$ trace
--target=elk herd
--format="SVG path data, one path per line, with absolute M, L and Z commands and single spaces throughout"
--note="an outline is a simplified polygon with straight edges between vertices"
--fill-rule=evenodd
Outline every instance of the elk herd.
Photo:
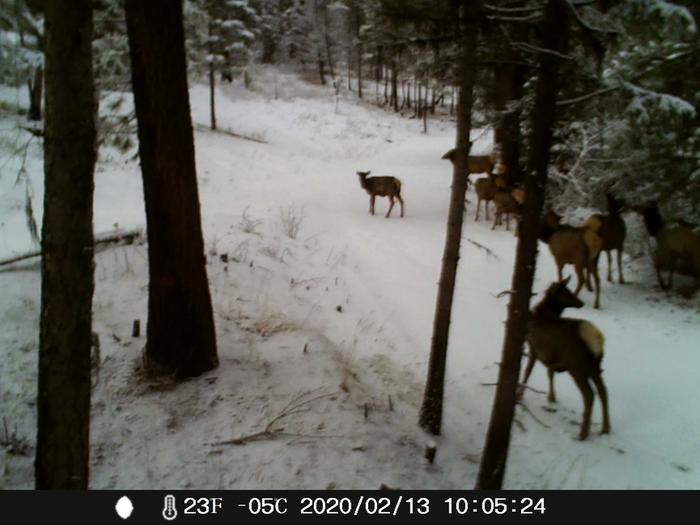
M 562 317 L 563 310 L 569 307 L 580 308 L 585 304 L 577 297 L 583 286 L 593 293 L 592 279 L 595 286 L 594 308 L 600 308 L 600 281 L 598 271 L 598 260 L 602 251 L 606 253 L 608 262 L 607 281 L 612 282 L 612 250 L 616 251 L 618 282 L 624 284 L 622 253 L 627 232 L 623 215 L 624 203 L 608 192 L 606 196 L 608 212 L 592 214 L 582 226 L 562 224 L 560 216 L 549 208 L 541 218 L 539 239 L 547 244 L 556 264 L 559 279 L 551 284 L 540 301 L 531 312 L 527 338 L 529 354 L 523 380 L 517 394 L 521 397 L 535 362 L 540 361 L 547 369 L 549 381 L 548 401 L 555 402 L 553 379 L 555 373 L 568 371 L 583 397 L 583 415 L 578 438 L 584 440 L 589 435 L 595 386 L 602 405 L 602 433 L 610 433 L 607 390 L 602 378 L 601 363 L 604 351 L 604 336 L 596 326 L 587 320 Z M 626 208 L 640 214 L 650 237 L 657 241 L 653 261 L 659 285 L 664 290 L 672 289 L 674 272 L 696 275 L 696 286 L 700 281 L 700 235 L 688 225 L 667 227 L 656 203 L 652 203 Z M 493 229 L 502 224 L 505 213 L 507 231 L 511 214 L 518 221 L 526 196 L 523 188 L 513 185 L 506 176 L 507 167 L 490 155 L 469 155 L 467 162 L 467 176 L 476 173 L 487 173 L 486 177 L 478 178 L 473 185 L 477 200 L 475 220 L 479 220 L 481 206 L 483 202 L 486 221 L 490 220 L 488 204 L 493 201 L 495 208 Z M 404 214 L 400 180 L 394 177 L 368 177 L 369 172 L 357 172 L 361 186 L 371 196 L 369 213 L 374 215 L 375 196 L 387 196 L 391 202 L 386 217 L 390 216 L 396 198 L 401 205 L 401 218 Z M 568 264 L 573 265 L 578 280 L 573 294 L 567 287 L 570 277 L 563 278 L 563 267 Z M 451 149 L 441 157 L 455 163 L 456 150 Z M 662 276 L 662 270 L 669 273 L 666 282 Z

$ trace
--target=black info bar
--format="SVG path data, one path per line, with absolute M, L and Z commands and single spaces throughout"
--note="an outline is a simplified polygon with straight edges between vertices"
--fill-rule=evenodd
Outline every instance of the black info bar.
M 265 490 L 172 490 L 92 490 L 84 491 L 0 491 L 0 508 L 6 523 L 33 522 L 37 520 L 61 523 L 76 519 L 102 524 L 118 523 L 133 524 L 176 523 L 250 523 L 323 521 L 323 523 L 377 521 L 432 523 L 435 518 L 441 522 L 480 523 L 498 522 L 561 523 L 565 520 L 628 521 L 638 518 L 645 520 L 672 519 L 674 523 L 686 523 L 691 516 L 695 522 L 700 504 L 700 491 L 607 491 L 556 491 L 392 490 Z

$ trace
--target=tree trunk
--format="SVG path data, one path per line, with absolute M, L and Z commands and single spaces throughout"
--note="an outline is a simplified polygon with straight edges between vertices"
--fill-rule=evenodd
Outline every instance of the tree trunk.
M 320 54 L 319 56 L 318 63 L 320 79 L 322 85 L 326 85 L 325 73 L 324 62 L 320 57 Z
M 539 222 L 544 202 L 547 170 L 555 120 L 555 108 L 559 77 L 560 58 L 555 53 L 540 53 L 538 77 L 535 89 L 535 104 L 532 114 L 532 129 L 530 137 L 528 167 L 525 179 L 525 190 L 527 195 L 517 248 L 510 300 L 497 387 L 476 487 L 480 489 L 501 489 L 507 460 L 512 422 L 514 415 L 523 344 L 526 336 L 529 318 L 529 304 L 536 262 Z M 542 38 L 541 47 L 563 55 L 567 51 L 569 18 L 569 7 L 566 0 L 548 0 L 541 30 Z
M 171 375 L 177 379 L 198 375 L 218 365 L 214 324 L 206 271 L 195 163 L 195 157 L 186 72 L 184 38 L 181 3 L 167 0 L 127 0 L 125 4 L 135 106 L 138 123 L 139 150 L 143 179 L 147 225 L 149 264 L 149 293 L 146 360 L 152 373 Z
M 357 67 L 358 81 L 358 96 L 361 100 L 363 98 L 362 83 L 362 45 L 360 42 L 358 45 Z
M 445 370 L 451 313 L 459 254 L 464 212 L 467 183 L 467 159 L 470 147 L 471 115 L 473 99 L 473 89 L 476 77 L 476 66 L 475 59 L 477 35 L 481 14 L 481 2 L 462 0 L 460 4 L 459 31 L 460 48 L 459 71 L 459 97 L 457 111 L 456 155 L 453 171 L 451 194 L 443 259 L 437 296 L 427 380 L 418 425 L 434 435 L 440 435 L 441 428 Z
M 328 11 L 328 7 L 325 2 L 323 6 L 324 30 L 324 38 L 329 70 L 330 75 L 332 80 L 335 81 L 336 76 L 334 70 L 334 65 L 332 55 L 331 43 L 331 39 L 329 34 Z
M 36 489 L 87 489 L 89 473 L 90 355 L 92 339 L 92 299 L 94 287 L 93 211 L 94 169 L 96 158 L 96 104 L 92 64 L 92 2 L 88 0 L 53 0 L 45 5 L 46 45 L 45 49 L 46 81 L 45 158 L 44 162 L 45 182 L 44 209 L 42 232 L 42 290 L 39 344 L 38 401 L 38 424 L 35 466 Z
M 216 131 L 217 127 L 216 123 L 215 100 L 215 67 L 213 59 L 212 60 L 209 65 L 209 76 L 210 98 L 210 113 L 211 129 Z M 209 46 L 209 54 L 213 57 L 213 52 L 211 40 L 213 36 L 213 25 L 210 21 L 208 29 L 210 41 Z
M 391 91 L 392 102 L 395 112 L 399 112 L 398 99 L 398 60 L 395 54 L 392 63 Z
M 38 121 L 42 118 L 41 106 L 42 98 L 43 74 L 43 70 L 42 66 L 37 66 L 34 71 L 34 75 L 33 80 L 28 80 L 28 86 L 30 105 L 28 115 L 29 120 Z
M 495 107 L 500 115 L 494 133 L 495 142 L 500 145 L 501 155 L 501 160 L 508 168 L 506 176 L 511 184 L 515 185 L 522 182 L 523 176 L 519 161 L 520 157 L 520 111 L 512 108 L 513 102 L 521 99 L 524 76 L 519 66 L 507 64 L 498 66 L 494 74 L 495 84 L 494 88 L 495 98 Z
M 422 86 L 416 80 L 417 91 L 415 104 L 416 116 L 418 119 L 422 118 Z
M 384 102 L 385 106 L 389 101 L 388 94 L 388 77 L 385 72 L 383 73 L 384 79 Z

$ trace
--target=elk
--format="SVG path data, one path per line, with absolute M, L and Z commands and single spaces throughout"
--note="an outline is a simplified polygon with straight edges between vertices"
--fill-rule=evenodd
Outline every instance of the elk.
M 608 263 L 608 271 L 607 278 L 608 282 L 612 282 L 612 262 L 611 251 L 616 249 L 617 253 L 618 279 L 620 284 L 624 284 L 624 280 L 621 261 L 623 247 L 626 236 L 626 224 L 620 213 L 622 206 L 622 202 L 616 199 L 610 193 L 606 193 L 606 197 L 608 205 L 608 214 L 594 214 L 593 217 L 597 218 L 601 223 L 598 233 L 602 240 L 602 251 L 606 251 Z
M 594 216 L 589 219 L 583 227 L 575 227 L 561 224 L 559 216 L 551 210 L 546 213 L 541 222 L 540 239 L 548 244 L 557 266 L 559 282 L 563 280 L 562 270 L 565 264 L 573 264 L 577 275 L 578 282 L 574 294 L 578 295 L 585 281 L 586 286 L 589 291 L 593 291 L 590 282 L 590 276 L 593 275 L 595 284 L 595 299 L 594 308 L 600 308 L 599 294 L 600 284 L 597 266 L 598 258 L 603 242 L 598 233 L 602 222 Z
M 673 277 L 674 271 L 685 269 L 696 276 L 696 282 L 700 280 L 700 235 L 687 226 L 682 226 L 667 228 L 655 203 L 640 207 L 632 208 L 641 213 L 647 230 L 651 237 L 655 237 L 657 246 L 654 258 L 654 265 L 659 285 L 662 289 L 667 290 L 672 288 Z M 668 283 L 664 283 L 661 273 L 662 268 L 669 271 Z
M 496 212 L 492 230 L 498 225 L 502 225 L 502 215 L 506 214 L 506 230 L 509 230 L 510 215 L 514 213 L 517 221 L 521 213 L 522 205 L 525 199 L 525 191 L 521 188 L 516 188 L 506 185 L 505 188 L 499 188 L 495 193 L 493 200 L 496 208 Z
M 489 202 L 493 200 L 497 190 L 494 176 L 490 174 L 489 176 L 477 179 L 474 185 L 474 187 L 477 197 L 477 205 L 475 221 L 479 221 L 479 214 L 482 201 L 485 203 L 485 208 L 486 220 L 489 220 L 488 207 Z
M 467 174 L 478 173 L 491 173 L 496 163 L 495 158 L 491 155 L 469 155 L 467 158 Z M 444 154 L 441 158 L 450 160 L 453 165 L 456 160 L 456 149 L 451 149 Z M 470 149 L 472 144 L 470 143 Z
M 594 394 L 590 381 L 594 384 L 598 392 L 602 407 L 603 420 L 601 434 L 610 433 L 610 424 L 607 391 L 601 375 L 601 365 L 604 349 L 604 336 L 594 324 L 586 320 L 562 317 L 563 310 L 568 307 L 580 308 L 585 304 L 567 288 L 570 276 L 563 281 L 551 284 L 545 293 L 545 297 L 532 311 L 527 338 L 529 349 L 529 358 L 518 394 L 520 398 L 537 359 L 547 368 L 549 384 L 548 402 L 556 402 L 553 380 L 556 372 L 568 371 L 582 394 L 583 400 L 583 416 L 579 436 L 579 440 L 585 440 L 589 434 Z
M 507 187 L 507 183 L 505 179 L 502 175 L 506 172 L 506 166 L 502 164 L 496 164 L 494 172 L 485 177 L 477 179 L 474 186 L 477 197 L 477 207 L 475 219 L 477 222 L 479 219 L 479 215 L 481 202 L 484 201 L 485 205 L 486 220 L 489 220 L 488 211 L 488 205 L 490 201 L 493 201 L 497 191 Z
M 370 196 L 370 202 L 369 213 L 374 216 L 375 196 L 385 196 L 389 198 L 390 202 L 389 208 L 385 217 L 388 218 L 395 204 L 394 199 L 397 198 L 401 206 L 401 212 L 400 216 L 404 217 L 404 202 L 400 195 L 401 187 L 401 181 L 397 178 L 390 176 L 382 176 L 368 177 L 371 171 L 363 172 L 356 172 L 359 177 L 361 187 L 365 189 Z

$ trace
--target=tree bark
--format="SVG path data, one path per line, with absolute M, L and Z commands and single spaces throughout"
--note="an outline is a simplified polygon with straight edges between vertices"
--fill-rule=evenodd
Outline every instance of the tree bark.
M 363 98 L 362 81 L 362 43 L 359 43 L 358 46 L 357 64 L 358 84 L 358 96 L 361 100 Z
M 217 127 L 216 121 L 215 100 L 215 67 L 213 59 L 214 54 L 213 52 L 211 40 L 213 37 L 213 25 L 210 21 L 208 27 L 210 41 L 209 44 L 209 53 L 213 60 L 209 64 L 209 77 L 210 99 L 210 115 L 211 129 L 216 131 Z
M 320 53 L 319 51 L 318 65 L 321 84 L 322 85 L 326 85 L 325 73 L 324 62 L 322 58 L 320 57 Z
M 456 149 L 446 235 L 439 285 L 438 289 L 431 347 L 426 385 L 418 425 L 434 435 L 439 435 L 441 430 L 444 381 L 451 314 L 455 283 L 458 264 L 467 185 L 467 159 L 470 147 L 471 115 L 473 99 L 473 89 L 476 77 L 476 64 L 475 57 L 477 36 L 481 14 L 481 2 L 462 0 L 460 4 L 459 29 L 460 50 L 459 71 L 459 97 L 457 107 L 457 126 Z
M 206 271 L 195 163 L 195 157 L 186 72 L 182 3 L 165 0 L 127 0 L 125 4 L 135 106 L 138 123 L 139 150 L 143 179 L 147 226 L 149 262 L 149 292 L 146 361 L 150 371 L 155 374 L 168 374 L 177 379 L 198 375 L 218 365 L 214 324 Z
M 394 108 L 395 113 L 399 111 L 398 100 L 398 59 L 395 53 L 392 62 L 391 88 L 391 102 Z
M 53 0 L 45 5 L 46 45 L 45 49 L 46 81 L 45 158 L 44 162 L 45 188 L 42 234 L 42 289 L 39 348 L 37 448 L 35 462 L 35 483 L 37 489 L 87 489 L 89 476 L 90 356 L 92 340 L 92 299 L 94 287 L 93 254 L 93 215 L 94 169 L 96 158 L 96 104 L 92 64 L 92 3 L 88 0 Z
M 538 75 L 535 91 L 535 103 L 533 111 L 525 189 L 527 195 L 517 248 L 510 300 L 497 387 L 476 486 L 479 489 L 501 489 L 506 466 L 512 422 L 514 415 L 523 344 L 526 337 L 530 311 L 529 305 L 536 261 L 539 223 L 544 201 L 550 150 L 555 122 L 555 108 L 559 79 L 560 58 L 553 53 L 540 53 Z M 569 7 L 566 0 L 549 0 L 546 6 L 541 31 L 542 36 L 541 47 L 563 55 L 566 51 L 568 42 L 569 16 Z
M 512 103 L 522 98 L 522 88 L 524 77 L 520 67 L 515 65 L 501 65 L 496 68 L 494 77 L 495 81 L 494 91 L 495 95 L 495 106 L 500 115 L 494 134 L 495 142 L 501 147 L 501 160 L 508 168 L 506 175 L 509 182 L 514 185 L 522 182 L 523 176 L 519 161 L 520 157 L 520 111 L 512 107 Z
M 33 80 L 28 80 L 28 87 L 30 103 L 28 114 L 29 120 L 38 121 L 42 118 L 41 104 L 42 100 L 43 74 L 43 70 L 42 66 L 37 66 L 34 71 Z

